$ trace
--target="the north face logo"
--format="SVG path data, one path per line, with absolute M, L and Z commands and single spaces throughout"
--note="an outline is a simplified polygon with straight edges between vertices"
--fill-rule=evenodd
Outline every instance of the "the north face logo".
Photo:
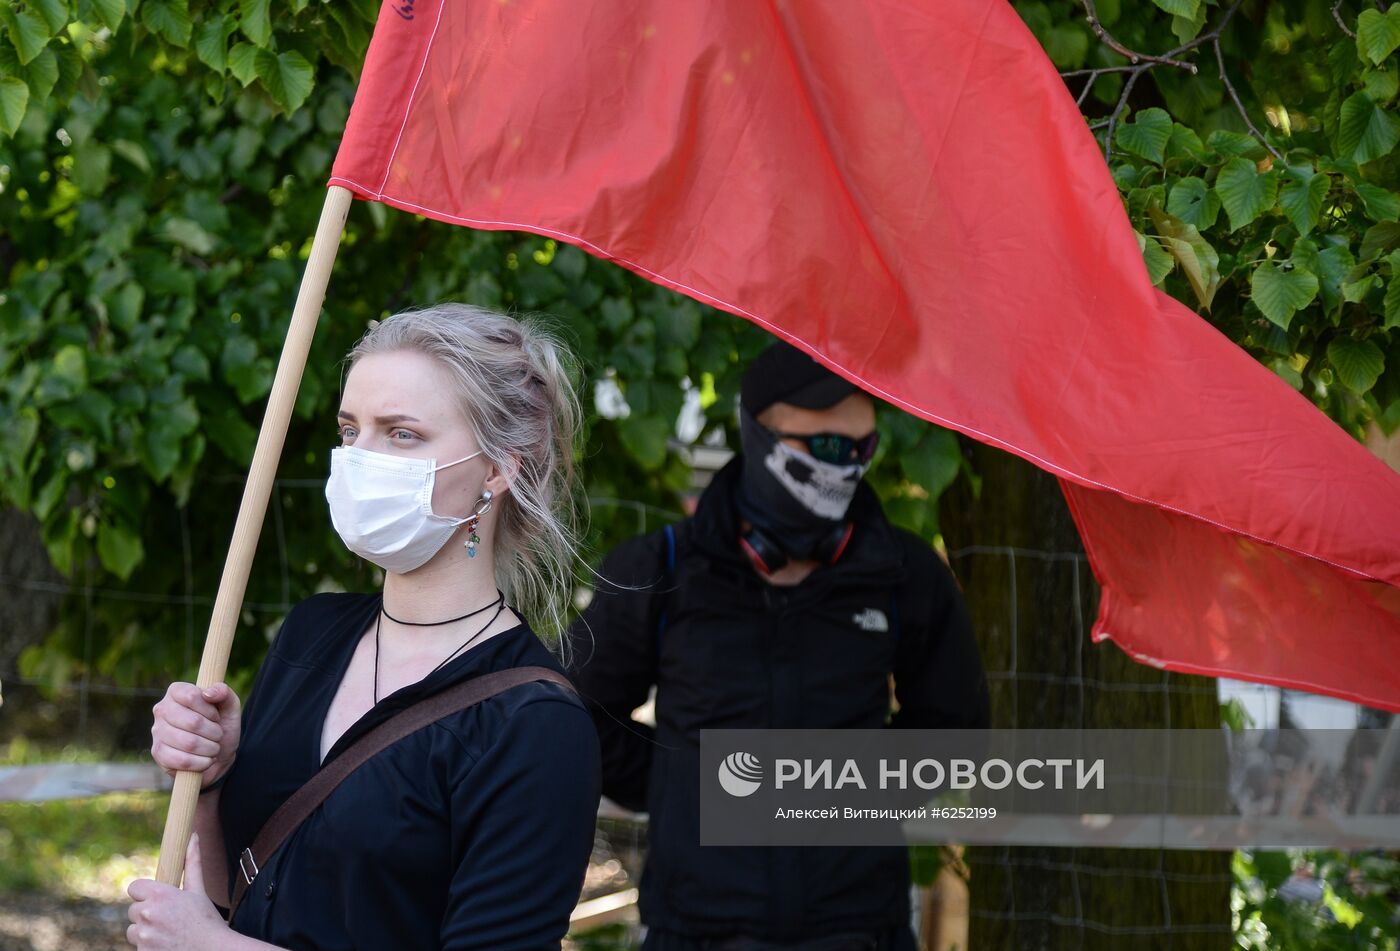
M 875 608 L 867 608 L 853 615 L 852 621 L 864 630 L 884 632 L 889 631 L 888 619 L 884 612 Z

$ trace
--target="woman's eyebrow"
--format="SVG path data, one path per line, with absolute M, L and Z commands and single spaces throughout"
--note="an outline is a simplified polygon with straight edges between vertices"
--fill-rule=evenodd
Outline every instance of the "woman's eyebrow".
M 382 425 L 400 422 L 419 422 L 419 419 L 407 415 L 398 414 L 392 415 L 375 417 L 374 421 Z M 353 423 L 359 422 L 354 415 L 341 409 L 337 414 L 339 418 L 345 419 Z

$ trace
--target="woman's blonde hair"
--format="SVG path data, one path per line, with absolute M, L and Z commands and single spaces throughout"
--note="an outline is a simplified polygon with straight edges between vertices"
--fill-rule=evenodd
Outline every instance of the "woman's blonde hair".
M 447 303 L 393 314 L 371 329 L 354 345 L 347 358 L 349 369 L 364 355 L 410 349 L 438 359 L 451 375 L 462 412 L 475 431 L 485 455 L 506 473 L 511 487 L 496 503 L 495 554 L 496 580 L 510 606 L 524 616 L 537 632 L 552 636 L 563 632 L 571 599 L 580 532 L 574 450 L 580 434 L 581 412 L 574 384 L 577 367 L 571 352 L 534 318 L 514 318 L 484 308 L 460 303 Z

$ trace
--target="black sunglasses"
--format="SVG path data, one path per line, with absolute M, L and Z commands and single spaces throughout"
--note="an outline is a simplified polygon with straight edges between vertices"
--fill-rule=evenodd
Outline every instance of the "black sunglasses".
M 793 433 L 770 430 L 775 437 L 794 439 L 804 443 L 809 454 L 819 461 L 840 465 L 846 465 L 855 463 L 864 464 L 872 459 L 879 441 L 879 431 L 874 431 L 863 437 L 855 438 L 842 434 L 827 432 L 808 434 Z

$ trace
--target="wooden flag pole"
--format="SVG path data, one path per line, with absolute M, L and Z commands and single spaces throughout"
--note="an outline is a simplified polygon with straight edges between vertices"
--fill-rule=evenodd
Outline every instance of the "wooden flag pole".
M 341 186 L 329 186 L 270 393 L 214 606 L 196 685 L 204 687 L 223 681 L 247 582 L 294 405 L 353 194 Z M 159 854 L 156 880 L 170 885 L 180 885 L 201 782 L 198 772 L 179 771 L 176 775 Z

